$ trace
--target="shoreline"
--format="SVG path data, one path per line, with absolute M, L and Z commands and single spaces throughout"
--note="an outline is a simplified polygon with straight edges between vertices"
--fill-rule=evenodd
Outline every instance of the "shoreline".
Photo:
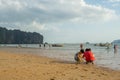
M 42 56 L 39 56 L 35 54 L 27 54 L 29 53 L 18 54 L 21 52 L 16 52 L 12 53 L 8 48 L 4 48 L 0 50 L 0 80 L 109 80 L 120 80 L 120 71 L 116 70 L 109 69 L 109 68 L 102 67 L 96 66 L 98 65 L 77 64 L 65 61 L 57 60 L 59 59 L 54 59 Z M 14 48 L 13 50 L 15 50 Z M 23 50 L 22 48 L 21 50 Z

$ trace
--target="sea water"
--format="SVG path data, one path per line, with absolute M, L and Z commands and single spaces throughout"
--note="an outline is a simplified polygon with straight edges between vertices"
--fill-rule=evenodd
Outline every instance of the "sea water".
M 67 61 L 75 62 L 74 57 L 74 56 L 78 51 L 79 53 L 80 48 L 80 44 L 63 44 L 63 47 L 52 47 L 48 45 L 47 44 L 45 48 L 43 45 L 40 47 L 39 48 L 39 44 L 23 44 L 19 45 L 15 44 L 17 45 L 9 44 L 11 45 L 0 45 L 0 46 L 4 47 L 2 46 L 13 47 L 20 47 L 18 46 L 22 47 L 17 49 L 19 51 L 17 52 L 26 53 L 26 52 L 29 53 L 39 55 L 46 56 L 52 58 L 54 58 Z M 84 48 L 84 49 L 89 48 L 91 48 L 93 53 L 94 53 L 96 60 L 95 59 L 95 64 L 99 65 L 100 66 L 111 68 L 113 69 L 120 70 L 120 46 L 118 43 L 118 49 L 116 53 L 114 51 L 113 45 L 108 48 L 107 47 L 95 46 L 93 45 L 95 44 L 83 44 Z

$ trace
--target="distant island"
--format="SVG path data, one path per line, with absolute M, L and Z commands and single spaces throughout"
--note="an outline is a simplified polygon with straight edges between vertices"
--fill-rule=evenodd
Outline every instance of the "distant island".
M 0 28 L 0 44 L 42 44 L 43 42 L 43 36 L 41 34 L 34 32 L 26 32 L 18 30 L 9 30 L 5 28 L 1 27 Z
M 116 40 L 115 40 L 111 43 L 120 43 L 120 39 Z

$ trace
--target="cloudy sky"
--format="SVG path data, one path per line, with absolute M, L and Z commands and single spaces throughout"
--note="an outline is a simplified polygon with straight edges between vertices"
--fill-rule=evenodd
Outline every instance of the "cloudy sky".
M 5 27 L 8 29 L 19 29 L 25 31 L 36 32 L 41 33 L 44 37 L 44 41 L 50 43 L 75 43 L 90 42 L 94 43 L 95 42 L 110 42 L 116 39 L 120 39 L 120 0 L 0 0 L 0 26 Z

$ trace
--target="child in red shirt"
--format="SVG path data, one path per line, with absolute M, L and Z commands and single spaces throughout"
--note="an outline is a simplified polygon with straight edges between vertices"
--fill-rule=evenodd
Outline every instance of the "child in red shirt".
M 84 53 L 83 57 L 85 58 L 86 62 L 86 64 L 90 63 L 95 64 L 93 62 L 95 59 L 94 55 L 91 50 L 90 48 L 87 48 Z

